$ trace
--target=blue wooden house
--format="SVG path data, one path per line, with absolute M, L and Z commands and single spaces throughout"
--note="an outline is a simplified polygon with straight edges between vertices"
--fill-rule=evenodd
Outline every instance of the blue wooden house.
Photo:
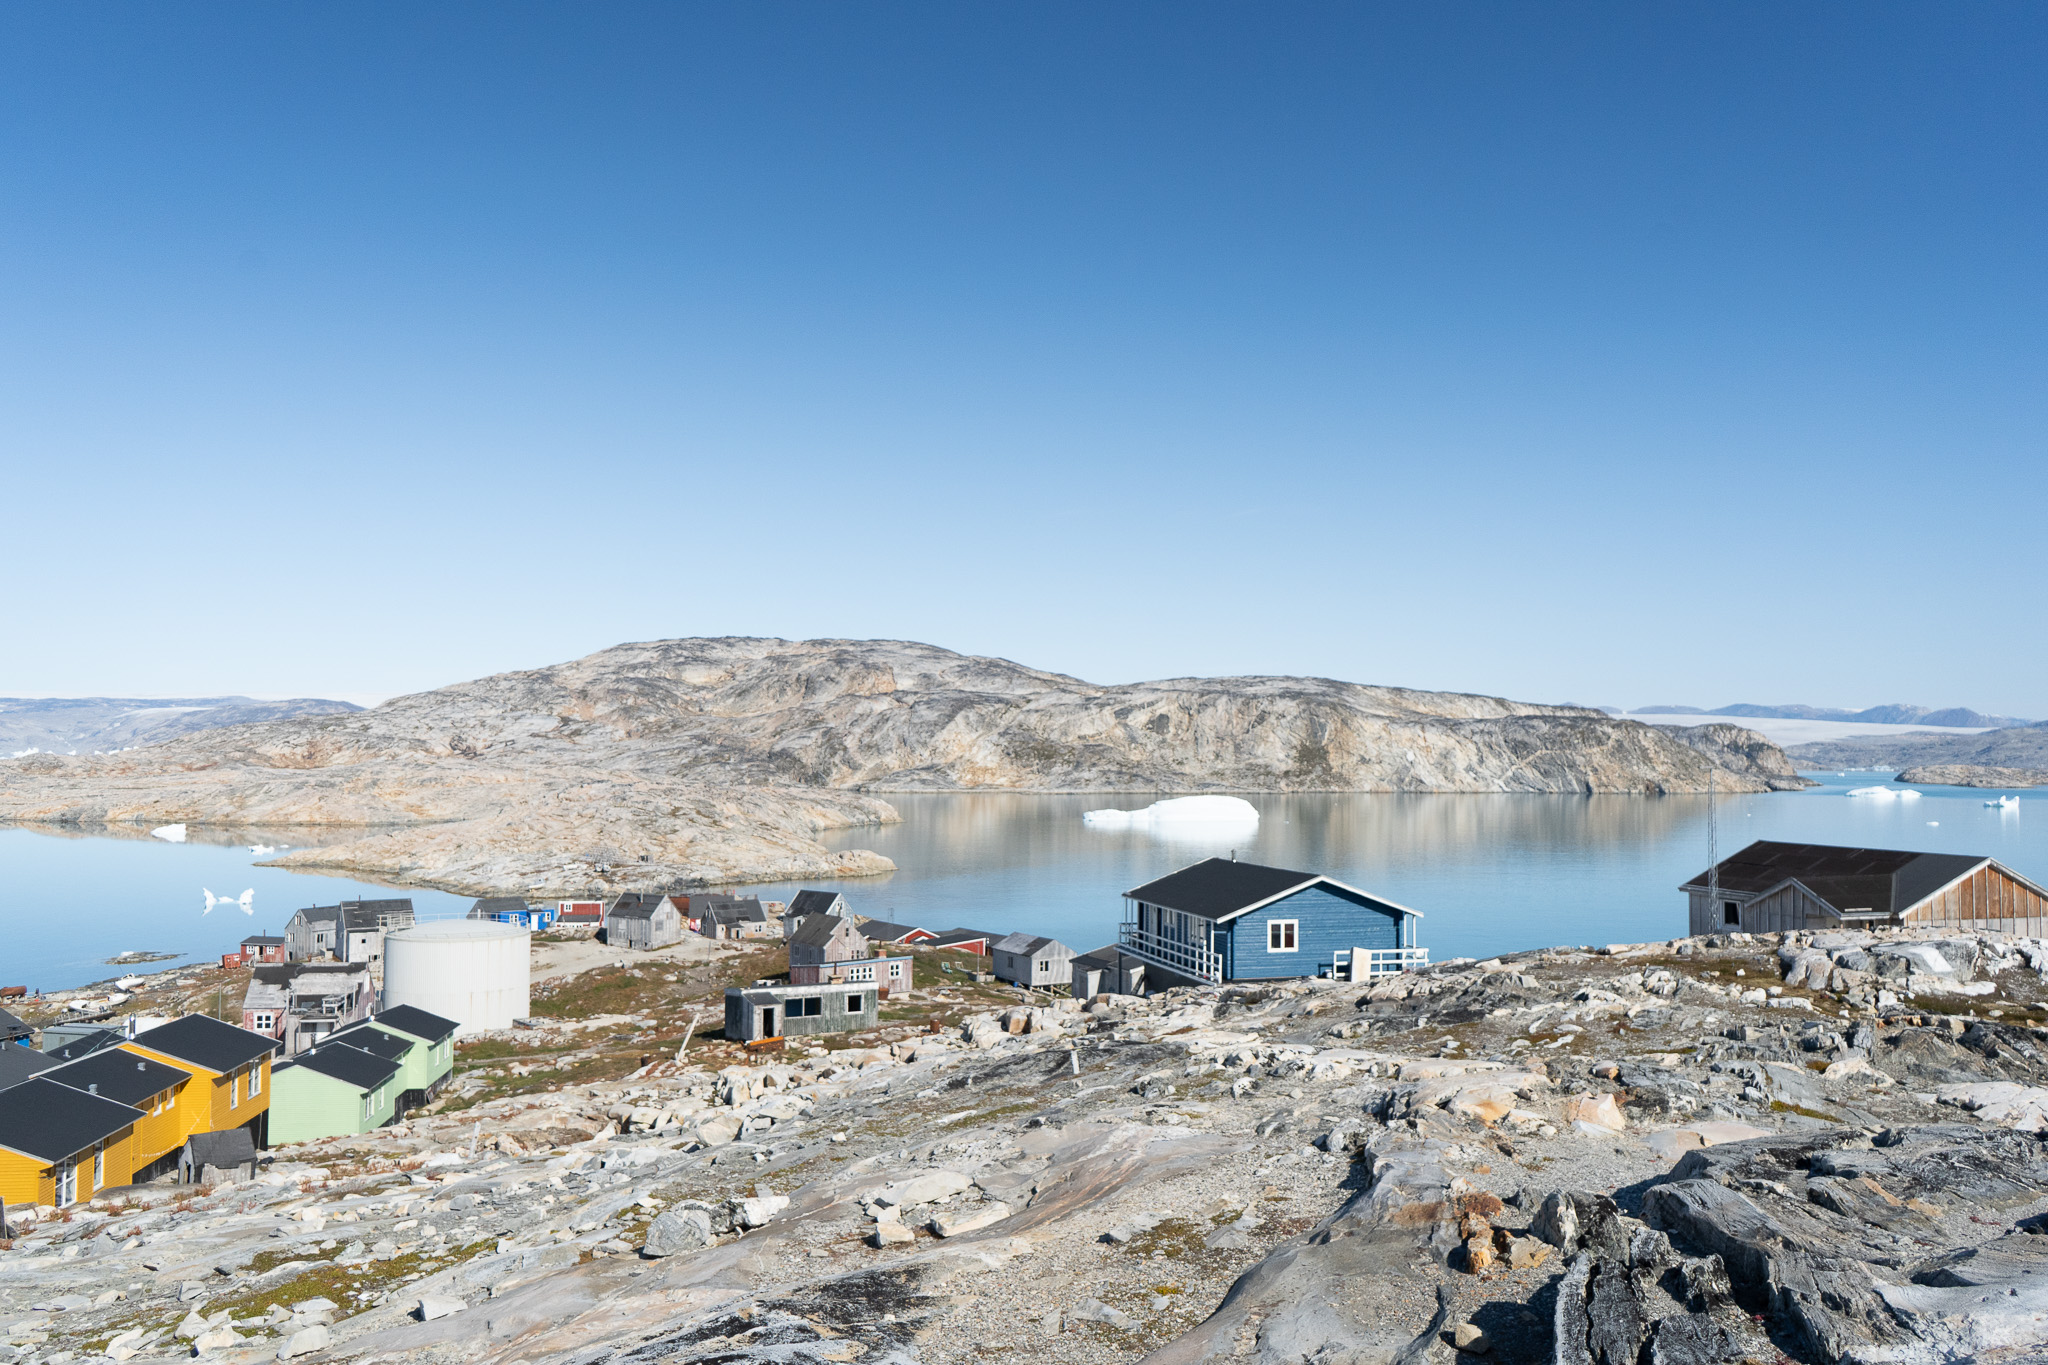
M 551 928 L 557 913 L 556 907 L 529 905 L 524 899 L 516 897 L 487 897 L 476 900 L 467 917 L 471 919 L 487 920 L 514 925 L 538 932 Z
M 1127 892 L 1120 946 L 1186 979 L 1210 982 L 1332 975 L 1360 981 L 1427 965 L 1427 950 L 1414 945 L 1419 912 L 1320 875 L 1212 857 Z M 1153 985 L 1172 984 L 1153 972 Z

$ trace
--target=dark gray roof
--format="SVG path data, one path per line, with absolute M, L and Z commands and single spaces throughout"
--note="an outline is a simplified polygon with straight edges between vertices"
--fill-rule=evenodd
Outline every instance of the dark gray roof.
M 268 985 L 285 986 L 303 978 L 310 985 L 318 986 L 318 978 L 325 976 L 355 978 L 367 976 L 368 966 L 362 963 L 324 963 L 259 964 L 251 968 L 252 979 Z
M 253 934 L 244 938 L 241 942 L 244 947 L 255 946 L 262 947 L 281 946 L 286 942 L 282 936 Z
M 126 1128 L 144 1116 L 140 1109 L 37 1077 L 0 1092 L 0 1145 L 48 1163 L 61 1161 Z
M 112 1030 L 99 1029 L 56 1046 L 49 1046 L 44 1049 L 44 1055 L 60 1061 L 78 1059 L 117 1045 L 124 1040 L 123 1034 Z
M 127 1104 L 136 1106 L 190 1078 L 191 1074 L 179 1068 L 139 1056 L 123 1049 L 110 1049 L 42 1073 L 45 1078 Z
M 61 1064 L 48 1055 L 16 1043 L 0 1043 L 0 1090 L 15 1085 L 43 1071 Z
M 344 901 L 331 906 L 317 906 L 306 907 L 296 912 L 294 918 L 302 917 L 309 922 L 320 921 L 340 921 L 347 930 L 377 928 L 385 915 L 398 915 L 409 919 L 415 914 L 411 898 L 384 898 L 369 900 Z
M 378 1029 L 367 1022 L 357 1024 L 330 1035 L 320 1046 L 343 1044 L 389 1060 L 401 1062 L 412 1049 L 420 1045 L 419 1040 Z
M 1004 932 L 981 931 L 962 928 L 955 928 L 936 935 L 933 939 L 919 945 L 928 948 L 945 948 L 957 944 L 980 940 L 991 944 L 1007 936 Z
M 789 903 L 787 915 L 791 917 L 802 917 L 817 914 L 831 913 L 834 902 L 841 898 L 842 893 L 818 890 L 799 890 Z
M 453 1036 L 459 1027 L 458 1023 L 410 1005 L 400 1005 L 376 1012 L 374 1021 L 429 1042 L 439 1042 Z
M 1072 964 L 1079 967 L 1112 970 L 1120 969 L 1126 966 L 1152 966 L 1149 961 L 1126 951 L 1118 945 L 1112 944 L 1075 957 Z
M 333 1078 L 362 1090 L 369 1090 L 390 1079 L 399 1069 L 397 1063 L 357 1048 L 330 1042 L 297 1056 L 289 1063 L 276 1069 L 281 1071 L 296 1066 Z
M 916 933 L 927 932 L 918 927 L 875 920 L 868 920 L 859 925 L 860 932 L 871 941 L 897 943 Z
M 188 1015 L 137 1035 L 132 1041 L 138 1045 L 216 1072 L 227 1072 L 272 1053 L 278 1045 L 273 1039 L 206 1016 Z
M 1281 895 L 1321 880 L 1320 875 L 1213 857 L 1124 893 L 1128 898 L 1213 920 L 1225 918 Z
M 827 946 L 836 932 L 843 926 L 850 926 L 853 922 L 840 916 L 828 915 L 811 915 L 800 920 L 789 941 L 794 946 L 821 948 Z
M 1838 911 L 1867 910 L 1890 916 L 1901 915 L 1948 884 L 1992 860 L 1984 855 L 1962 855 L 1757 840 L 1711 869 L 1722 889 L 1749 895 L 1759 895 L 1794 879 Z M 1701 872 L 1681 889 L 1708 886 L 1709 871 Z
M 237 1128 L 193 1134 L 187 1141 L 186 1148 L 195 1164 L 210 1165 L 221 1168 L 227 1168 L 254 1161 L 257 1155 L 252 1137 L 246 1128 Z
M 17 1017 L 4 1009 L 0 1009 L 0 1041 L 7 1041 L 31 1036 L 34 1030 Z
M 476 899 L 467 917 L 474 919 L 489 919 L 501 914 L 525 914 L 529 908 L 526 901 L 519 897 L 488 897 Z
M 765 909 L 758 897 L 740 897 L 717 894 L 704 894 L 690 896 L 691 915 L 718 923 L 755 922 L 765 924 L 767 920 Z

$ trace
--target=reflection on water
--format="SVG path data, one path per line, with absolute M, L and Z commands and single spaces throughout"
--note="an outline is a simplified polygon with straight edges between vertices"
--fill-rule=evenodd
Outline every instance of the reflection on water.
M 833 846 L 874 848 L 898 863 L 896 875 L 837 883 L 861 913 L 935 928 L 1031 929 L 1085 950 L 1115 940 L 1125 890 L 1204 856 L 1227 856 L 1329 874 L 1424 912 L 1421 941 L 1438 957 L 1489 954 L 1551 944 L 1639 941 L 1683 934 L 1685 902 L 1676 887 L 1708 864 L 1708 799 L 1702 796 L 1417 795 L 1245 795 L 1262 813 L 1255 833 L 1231 830 L 1205 843 L 1183 829 L 1166 839 L 1144 831 L 1090 829 L 1080 815 L 1106 804 L 1140 807 L 1142 799 L 1001 794 L 891 794 L 904 823 L 836 832 Z M 1804 792 L 1721 797 L 1717 807 L 1722 855 L 1760 838 L 1990 854 L 2030 877 L 2048 877 L 2048 798 L 2041 801 L 2043 820 L 1995 811 L 1982 804 L 1996 793 L 1930 787 L 1922 802 L 1869 802 L 1843 798 L 1868 775 Z M 784 898 L 794 886 L 761 889 Z
M 833 847 L 876 849 L 898 863 L 894 876 L 835 883 L 863 914 L 935 928 L 1030 929 L 1084 950 L 1115 940 L 1124 890 L 1210 854 L 1328 873 L 1424 912 L 1420 941 L 1437 956 L 1481 955 L 1550 944 L 1643 941 L 1684 932 L 1684 899 L 1675 888 L 1708 863 L 1708 803 L 1705 797 L 1490 795 L 1244 795 L 1262 814 L 1256 830 L 1107 830 L 1083 825 L 1086 809 L 1146 806 L 1150 798 L 992 794 L 890 794 L 904 822 L 832 832 Z M 358 883 L 253 867 L 248 844 L 318 843 L 312 830 L 190 831 L 191 843 L 0 828 L 0 983 L 54 988 L 106 977 L 103 960 L 128 947 L 211 955 L 255 931 L 277 932 L 294 909 L 384 891 Z M 1829 776 L 1812 792 L 1724 797 L 1719 803 L 1720 846 L 1724 855 L 1758 838 L 1986 854 L 2037 880 L 2048 880 L 2048 794 L 2023 791 L 2016 810 L 1985 808 L 1998 792 L 1926 787 L 1920 801 L 1846 799 L 1844 792 L 1871 779 Z M 202 886 L 227 897 L 255 887 L 255 916 L 222 909 L 202 917 Z M 411 892 L 425 916 L 462 914 L 467 898 Z M 764 895 L 787 899 L 794 885 L 756 887 Z

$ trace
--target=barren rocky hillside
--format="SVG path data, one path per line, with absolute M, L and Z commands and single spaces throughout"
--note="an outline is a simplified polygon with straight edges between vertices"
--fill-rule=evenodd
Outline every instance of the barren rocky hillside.
M 362 840 L 293 854 L 286 863 L 465 891 L 549 892 L 590 887 L 601 865 L 632 863 L 637 878 L 703 882 L 861 874 L 888 868 L 876 854 L 828 852 L 815 838 L 823 829 L 893 820 L 887 803 L 858 793 L 896 790 L 1674 792 L 1754 791 L 1802 785 L 1781 751 L 1735 725 L 1663 730 L 1587 709 L 1300 678 L 1181 679 L 1112 687 L 909 642 L 700 639 L 624 645 L 555 667 L 503 674 L 394 700 L 368 711 L 213 730 L 118 755 L 32 756 L 0 764 L 0 819 L 93 823 L 375 827 Z

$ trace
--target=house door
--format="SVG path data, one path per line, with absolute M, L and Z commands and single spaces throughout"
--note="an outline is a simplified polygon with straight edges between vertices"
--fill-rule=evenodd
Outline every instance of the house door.
M 761 1018 L 761 1037 L 777 1037 L 777 1011 L 774 1006 L 762 1007 Z

